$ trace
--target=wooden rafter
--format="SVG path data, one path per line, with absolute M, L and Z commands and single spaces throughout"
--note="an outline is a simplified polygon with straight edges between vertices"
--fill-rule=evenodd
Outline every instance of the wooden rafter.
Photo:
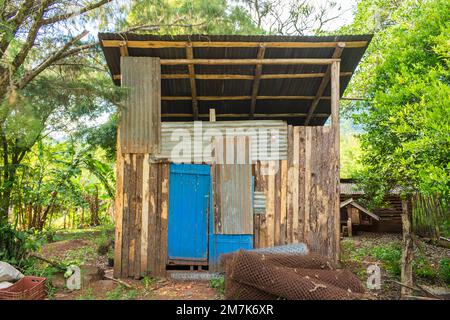
M 308 115 L 305 121 L 305 125 L 308 125 L 317 106 L 330 80 L 331 76 L 331 65 L 328 65 L 326 72 L 325 71 L 325 76 L 323 77 L 318 89 L 315 97 L 310 106 L 308 111 Z M 339 59 L 345 47 L 345 43 L 338 43 L 335 49 L 333 54 L 332 59 Z
M 195 71 L 194 64 L 188 64 L 189 77 L 191 90 L 193 114 L 194 120 L 198 120 L 198 108 L 197 91 L 196 86 Z M 194 60 L 192 44 L 188 46 L 186 46 L 186 53 L 187 59 Z
M 204 80 L 255 80 L 255 75 L 236 74 L 195 74 L 195 79 Z M 320 78 L 325 76 L 325 73 L 294 73 L 290 74 L 262 74 L 259 79 L 292 79 L 315 78 Z M 161 74 L 161 79 L 189 79 L 190 75 L 188 74 Z M 340 76 L 344 77 L 347 76 L 351 76 L 353 72 L 341 72 Z M 115 80 L 120 80 L 122 75 L 114 75 L 113 78 Z
M 259 89 L 260 80 L 262 72 L 262 64 L 257 64 L 255 68 L 254 83 L 253 81 L 251 98 L 250 111 L 250 119 L 254 117 L 253 116 L 254 112 L 255 114 L 257 97 Z M 258 50 L 257 57 L 257 59 L 261 59 L 260 60 L 264 59 L 265 49 L 264 43 L 263 45 L 262 43 Z
M 231 100 L 251 100 L 253 96 L 198 96 L 195 98 L 199 101 L 210 101 Z M 315 99 L 315 96 L 256 96 L 256 100 L 311 100 Z M 161 96 L 161 100 L 169 101 L 173 101 L 192 100 L 192 96 Z M 331 98 L 328 96 L 323 96 L 319 99 L 329 100 Z
M 129 48 L 156 48 L 154 49 L 163 48 L 184 48 L 191 44 L 194 47 L 259 47 L 261 42 L 247 42 L 225 41 L 169 41 L 148 41 L 131 40 L 127 41 Z M 263 42 L 267 48 L 331 48 L 337 46 L 338 42 L 330 42 Z M 359 48 L 367 46 L 367 41 L 346 41 L 345 44 L 347 48 Z M 102 40 L 102 45 L 105 47 L 119 47 L 123 40 Z
M 305 113 L 276 113 L 272 114 L 268 113 L 258 113 L 260 114 L 255 113 L 254 116 L 256 118 L 304 118 L 308 115 Z M 248 118 L 250 114 L 225 113 L 227 114 L 216 114 L 216 118 Z M 177 118 L 188 118 L 193 116 L 189 113 L 175 113 L 173 114 L 167 113 L 160 116 L 166 118 L 170 117 Z M 329 114 L 314 114 L 314 117 L 321 118 L 325 118 L 329 116 Z M 199 114 L 199 118 L 208 118 L 211 114 Z
M 187 65 L 191 64 L 208 65 L 256 65 L 260 64 L 267 65 L 328 65 L 332 63 L 340 60 L 341 59 L 329 58 L 292 58 L 290 59 L 161 59 L 160 61 L 161 65 Z

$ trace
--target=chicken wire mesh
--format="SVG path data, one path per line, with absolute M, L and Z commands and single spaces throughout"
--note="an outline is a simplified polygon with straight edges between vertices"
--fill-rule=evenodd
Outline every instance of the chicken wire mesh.
M 305 255 L 285 254 L 273 254 L 242 250 L 236 253 L 225 255 L 222 259 L 225 269 L 225 298 L 243 300 L 252 299 L 257 300 L 280 299 L 305 300 L 329 300 L 358 299 L 364 293 L 364 289 L 358 278 L 346 270 L 336 270 L 333 264 L 325 257 L 312 254 Z

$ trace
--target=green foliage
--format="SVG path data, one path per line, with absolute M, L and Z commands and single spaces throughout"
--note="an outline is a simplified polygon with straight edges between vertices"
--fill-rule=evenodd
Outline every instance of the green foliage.
M 342 129 L 341 128 L 340 145 L 340 178 L 355 178 L 357 172 L 361 170 L 362 168 L 360 164 L 361 152 L 361 148 L 359 139 L 350 125 L 346 123 L 345 125 L 341 125 Z
M 359 177 L 366 191 L 367 197 L 375 203 L 380 203 L 383 195 L 394 187 L 399 187 L 405 196 L 418 192 L 428 195 L 438 195 L 447 200 L 450 196 L 450 104 L 450 64 L 449 43 L 450 25 L 447 20 L 450 15 L 450 2 L 443 0 L 405 0 L 400 2 L 391 0 L 367 1 L 359 1 L 355 22 L 347 31 L 377 32 L 350 90 L 359 96 L 365 96 L 368 100 L 352 105 L 354 112 L 353 117 L 355 121 L 364 131 L 360 136 L 363 168 L 359 173 Z M 375 18 L 376 24 L 368 23 Z
M 223 295 L 225 291 L 225 280 L 223 276 L 219 276 L 221 277 L 217 277 L 210 280 L 210 286 L 215 289 L 221 294 Z
M 450 258 L 444 258 L 440 260 L 439 267 L 439 275 L 443 281 L 447 284 L 450 284 Z
M 39 233 L 32 230 L 26 232 L 15 230 L 10 224 L 0 224 L 0 261 L 5 261 L 19 267 L 27 263 L 28 255 L 30 252 L 37 251 L 45 242 L 45 238 Z
M 124 28 L 140 26 L 139 31 L 176 35 L 177 34 L 252 34 L 265 33 L 262 29 L 257 28 L 251 19 L 247 11 L 238 5 L 232 6 L 225 0 L 178 0 L 174 1 L 170 0 L 141 0 L 132 2 L 127 18 L 122 23 L 121 28 Z

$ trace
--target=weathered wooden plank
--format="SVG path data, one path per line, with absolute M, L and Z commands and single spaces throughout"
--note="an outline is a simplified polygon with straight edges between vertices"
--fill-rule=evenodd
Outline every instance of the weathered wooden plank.
M 281 160 L 280 162 L 279 160 L 278 165 L 279 166 L 274 178 L 274 234 L 274 244 L 276 245 L 280 245 L 281 243 L 281 165 L 280 167 Z
M 265 215 L 267 227 L 267 236 L 266 234 L 267 241 L 266 246 L 274 246 L 275 241 L 274 240 L 274 229 L 275 207 L 275 177 L 274 172 L 268 172 L 267 178 L 266 209 L 266 215 Z M 274 165 L 274 161 L 266 161 L 268 171 L 273 171 L 269 168 L 273 168 Z
M 332 190 L 333 196 L 334 196 L 332 206 L 334 230 L 333 240 L 334 240 L 333 247 L 334 261 L 338 262 L 340 258 L 340 205 L 339 207 L 340 183 L 340 123 L 339 116 L 340 104 L 339 100 L 340 96 L 340 62 L 334 62 L 331 66 L 331 102 L 332 134 L 334 139 L 333 142 L 333 166 L 334 168 L 332 177 L 334 190 Z
M 142 206 L 141 239 L 141 273 L 147 274 L 148 270 L 148 247 L 149 225 L 149 216 L 150 178 L 150 171 L 149 154 L 145 154 L 143 161 L 142 188 Z
M 141 279 L 141 247 L 142 215 L 142 202 L 143 197 L 142 193 L 143 189 L 143 167 L 144 155 L 140 154 L 136 156 L 136 177 L 135 186 L 136 190 L 135 197 L 135 213 L 134 230 L 135 248 L 134 255 L 135 259 L 134 264 L 134 270 L 133 274 L 135 279 Z
M 162 176 L 161 189 L 162 187 L 161 196 L 161 210 L 160 208 L 161 216 L 161 227 L 160 225 L 161 238 L 160 271 L 160 276 L 165 276 L 166 272 L 166 268 L 168 252 L 167 253 L 168 243 L 168 211 L 169 203 L 168 205 L 169 193 L 169 164 L 165 163 L 161 164 L 162 168 Z
M 124 159 L 124 174 L 123 181 L 124 179 L 123 190 L 123 208 L 122 231 L 123 229 L 122 238 L 122 253 L 121 257 L 122 261 L 121 266 L 121 276 L 125 278 L 128 277 L 129 250 L 130 241 L 129 232 L 130 227 L 131 195 L 131 187 L 132 173 L 131 154 L 125 154 Z
M 148 263 L 150 274 L 155 274 L 157 267 L 155 258 L 157 254 L 156 241 L 156 234 L 158 231 L 156 228 L 156 221 L 158 212 L 157 203 L 157 190 L 158 186 L 157 173 L 157 164 L 151 163 L 149 169 L 150 169 L 149 186 L 149 223 L 148 246 Z
M 306 155 L 305 151 L 306 141 L 306 127 L 300 127 L 298 135 L 299 147 L 299 154 L 298 158 L 299 160 L 297 174 L 298 179 L 296 182 L 298 207 L 298 227 L 297 242 L 304 242 L 304 237 L 305 219 L 306 209 L 305 186 L 305 181 Z
M 136 186 L 136 180 L 138 175 L 137 170 L 137 163 L 136 154 L 131 154 L 131 169 L 132 171 L 129 188 L 130 204 L 129 223 L 129 227 L 128 231 L 129 235 L 129 247 L 127 248 L 129 252 L 128 254 L 129 258 L 128 265 L 128 276 L 134 276 L 135 268 L 135 254 L 136 240 L 135 236 L 136 230 L 136 212 L 137 208 L 136 199 L 136 195 L 137 191 Z
M 287 139 L 288 143 L 288 156 L 287 163 L 288 169 L 286 202 L 287 206 L 287 227 L 286 225 L 287 233 L 287 243 L 293 243 L 293 195 L 294 197 L 293 190 L 294 169 L 293 166 L 293 126 L 289 124 L 288 129 Z
M 160 68 L 159 58 L 153 57 L 121 57 L 122 83 L 123 87 L 130 88 L 124 103 L 125 107 L 121 112 L 120 121 L 120 135 L 121 149 L 123 153 L 155 153 L 159 150 L 161 109 L 160 102 L 161 101 Z
M 123 224 L 123 214 L 124 190 L 123 186 L 124 182 L 124 158 L 120 149 L 120 133 L 118 130 L 117 135 L 118 139 L 116 157 L 116 173 L 115 208 L 114 212 L 115 214 L 115 237 L 114 260 L 114 272 L 113 274 L 116 279 L 122 276 L 122 246 Z
M 281 187 L 280 200 L 280 222 L 281 220 L 280 227 L 280 244 L 282 245 L 287 243 L 287 207 L 286 203 L 287 189 L 287 160 L 281 160 L 281 184 L 280 189 Z

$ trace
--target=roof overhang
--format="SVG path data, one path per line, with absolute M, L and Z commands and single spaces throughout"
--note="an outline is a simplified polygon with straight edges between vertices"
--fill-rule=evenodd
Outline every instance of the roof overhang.
M 340 96 L 344 92 L 359 62 L 371 40 L 372 35 L 314 37 L 310 36 L 234 36 L 209 35 L 171 36 L 113 33 L 99 33 L 99 39 L 114 82 L 119 86 L 121 77 L 120 56 L 140 56 L 159 57 L 161 62 L 161 110 L 163 121 L 188 121 L 194 118 L 207 119 L 211 108 L 216 109 L 216 117 L 221 120 L 268 119 L 280 119 L 295 125 L 323 125 L 331 114 L 330 97 L 330 66 L 333 61 L 340 61 Z

